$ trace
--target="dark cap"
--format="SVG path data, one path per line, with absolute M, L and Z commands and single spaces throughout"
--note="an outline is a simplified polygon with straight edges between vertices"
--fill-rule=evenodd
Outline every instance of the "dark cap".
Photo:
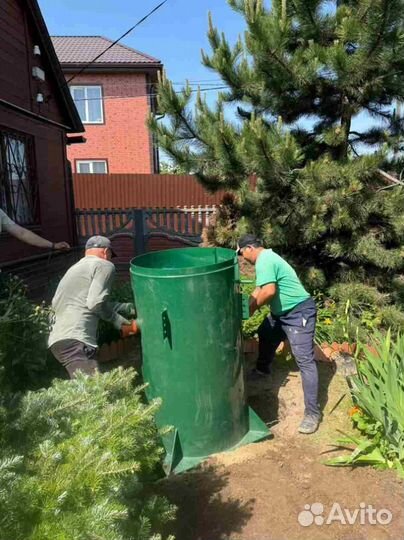
M 116 257 L 116 253 L 114 251 L 112 247 L 111 240 L 106 237 L 98 235 L 89 238 L 86 243 L 85 248 L 86 250 L 90 249 L 103 248 L 108 248 L 112 251 L 112 256 Z
M 237 254 L 241 256 L 240 250 L 247 246 L 255 246 L 253 245 L 261 246 L 262 242 L 256 235 L 252 234 L 246 234 L 239 238 L 237 246 Z

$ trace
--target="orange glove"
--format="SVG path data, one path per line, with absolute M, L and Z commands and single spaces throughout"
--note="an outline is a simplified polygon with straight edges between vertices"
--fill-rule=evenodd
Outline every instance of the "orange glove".
M 130 336 L 135 335 L 139 332 L 139 328 L 135 319 L 129 324 L 122 324 L 120 332 L 121 332 L 121 336 L 122 338 L 126 338 Z

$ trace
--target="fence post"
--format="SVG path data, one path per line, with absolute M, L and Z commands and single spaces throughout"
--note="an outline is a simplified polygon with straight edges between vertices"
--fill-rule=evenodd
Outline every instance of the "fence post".
M 135 254 L 140 255 L 146 252 L 146 235 L 147 233 L 145 225 L 145 211 L 142 209 L 133 209 L 134 234 L 134 240 Z

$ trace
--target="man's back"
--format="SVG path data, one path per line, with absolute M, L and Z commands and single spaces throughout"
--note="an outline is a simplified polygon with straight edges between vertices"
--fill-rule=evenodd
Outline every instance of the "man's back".
M 55 314 L 55 322 L 49 338 L 49 346 L 59 341 L 69 339 L 77 340 L 93 347 L 97 346 L 96 336 L 98 322 L 103 303 L 107 300 L 115 274 L 115 266 L 109 261 L 93 256 L 86 256 L 68 270 L 60 282 L 52 302 L 52 306 Z

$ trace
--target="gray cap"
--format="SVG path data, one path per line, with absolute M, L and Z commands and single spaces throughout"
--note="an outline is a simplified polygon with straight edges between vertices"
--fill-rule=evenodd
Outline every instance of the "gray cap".
M 239 238 L 236 251 L 239 256 L 241 253 L 241 249 L 250 245 L 257 245 L 262 246 L 262 242 L 256 235 L 252 234 L 246 234 Z
M 106 237 L 98 235 L 89 238 L 86 243 L 85 248 L 86 250 L 96 248 L 109 248 L 111 251 L 113 256 L 117 256 L 112 247 L 111 240 Z

